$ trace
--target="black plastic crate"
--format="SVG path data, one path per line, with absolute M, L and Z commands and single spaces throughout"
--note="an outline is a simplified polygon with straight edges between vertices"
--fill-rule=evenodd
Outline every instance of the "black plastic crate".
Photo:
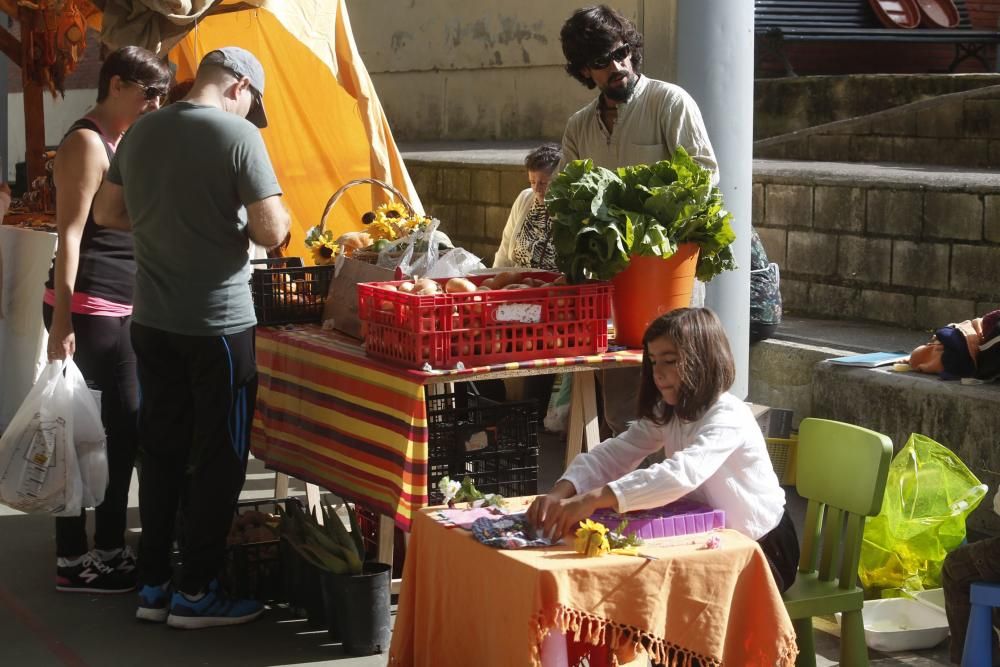
M 250 285 L 258 324 L 262 326 L 290 323 L 317 323 L 321 321 L 325 303 L 334 271 L 334 265 L 314 266 L 302 266 L 301 258 L 293 257 L 252 260 L 254 269 L 251 273 Z
M 260 530 L 261 540 L 244 543 L 228 543 L 224 573 L 224 582 L 231 593 L 237 597 L 257 599 L 262 601 L 283 602 L 287 600 L 283 578 L 282 551 L 280 547 L 280 540 L 277 532 L 267 533 Z M 278 505 L 284 511 L 287 498 L 255 501 L 241 501 L 237 505 L 235 518 L 251 510 L 276 516 Z
M 428 491 L 430 505 L 444 502 L 437 483 L 446 475 L 460 483 L 465 476 L 471 477 L 477 489 L 485 493 L 496 493 L 506 497 L 537 494 L 539 420 L 535 401 L 522 401 L 498 403 L 473 393 L 461 392 L 428 396 L 427 402 L 429 446 L 428 459 Z

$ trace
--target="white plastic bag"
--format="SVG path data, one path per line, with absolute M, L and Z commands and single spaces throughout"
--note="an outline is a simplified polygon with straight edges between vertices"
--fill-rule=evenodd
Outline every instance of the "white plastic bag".
M 379 253 L 377 265 L 385 268 L 398 269 L 406 276 L 428 276 L 431 268 L 439 259 L 439 245 L 453 246 L 447 235 L 437 230 L 441 221 L 433 219 L 426 227 L 391 243 Z
M 572 379 L 569 373 L 560 375 L 558 391 L 550 399 L 546 415 L 544 416 L 543 423 L 545 429 L 551 432 L 560 433 L 567 431 L 571 404 L 572 388 Z
M 14 416 L 0 440 L 0 501 L 14 509 L 31 513 L 47 513 L 59 516 L 76 516 L 82 508 L 82 483 L 75 449 L 72 442 L 73 414 L 73 391 L 63 374 L 64 367 L 70 362 L 55 361 L 48 364 Z
M 89 388 L 82 374 L 72 359 L 67 359 L 65 371 L 65 380 L 72 390 L 73 409 L 72 432 L 72 439 L 78 462 L 82 486 L 82 507 L 96 507 L 103 502 L 108 482 L 107 442 L 98 399 L 99 393 Z
M 485 269 L 481 259 L 463 248 L 453 248 L 440 256 L 437 261 L 430 266 L 423 277 L 438 279 L 442 278 L 463 277 L 473 272 Z

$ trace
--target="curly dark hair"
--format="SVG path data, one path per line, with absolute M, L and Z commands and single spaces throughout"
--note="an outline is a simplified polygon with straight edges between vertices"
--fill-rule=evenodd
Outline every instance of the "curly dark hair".
M 165 60 L 161 59 L 149 50 L 136 46 L 126 46 L 116 50 L 107 56 L 101 67 L 98 85 L 98 102 L 102 102 L 109 96 L 111 79 L 117 75 L 123 80 L 131 81 L 145 85 L 158 87 L 162 90 L 167 90 L 172 74 Z
M 592 90 L 595 86 L 594 81 L 582 73 L 587 64 L 596 58 L 606 55 L 620 42 L 629 45 L 631 53 L 631 61 L 634 71 L 638 74 L 641 70 L 643 55 L 643 38 L 632 21 L 606 5 L 578 9 L 564 24 L 560 33 L 562 49 L 567 62 L 564 69 L 572 76 Z
M 525 158 L 524 163 L 528 171 L 537 171 L 552 172 L 557 168 L 562 159 L 562 149 L 560 144 L 549 142 L 541 145 L 530 152 Z
M 735 366 L 730 346 L 721 322 L 714 312 L 706 308 L 680 308 L 661 316 L 650 324 L 643 336 L 643 356 L 638 403 L 639 415 L 661 425 L 669 422 L 675 415 L 687 421 L 697 420 L 735 382 Z M 681 383 L 677 406 L 666 405 L 655 385 L 649 354 L 649 342 L 664 336 L 673 342 L 678 352 L 677 368 Z

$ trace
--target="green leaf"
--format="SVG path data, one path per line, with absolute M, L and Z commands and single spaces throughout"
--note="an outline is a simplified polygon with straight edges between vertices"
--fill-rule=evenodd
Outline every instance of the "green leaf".
M 670 257 L 683 241 L 699 245 L 698 278 L 706 281 L 720 272 L 736 268 L 729 247 L 735 238 L 731 225 L 731 215 L 725 210 L 721 193 L 711 182 L 712 173 L 694 161 L 683 148 L 678 148 L 671 159 L 652 164 L 622 167 L 613 171 L 596 166 L 589 160 L 572 161 L 553 180 L 544 201 L 553 220 L 553 241 L 557 256 L 557 266 L 574 284 L 591 278 L 610 279 L 626 267 L 632 254 Z

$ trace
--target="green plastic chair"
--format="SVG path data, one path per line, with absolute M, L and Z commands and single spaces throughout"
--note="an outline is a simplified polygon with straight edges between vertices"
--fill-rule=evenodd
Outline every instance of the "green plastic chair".
M 866 517 L 877 515 L 881 508 L 893 445 L 887 436 L 856 426 L 829 420 L 809 418 L 801 421 L 797 453 L 796 488 L 800 496 L 808 500 L 798 572 L 794 583 L 784 594 L 785 605 L 796 631 L 799 654 L 796 665 L 816 667 L 812 617 L 842 612 L 840 664 L 849 667 L 863 667 L 869 664 L 862 617 L 863 591 L 857 584 L 859 559 Z

